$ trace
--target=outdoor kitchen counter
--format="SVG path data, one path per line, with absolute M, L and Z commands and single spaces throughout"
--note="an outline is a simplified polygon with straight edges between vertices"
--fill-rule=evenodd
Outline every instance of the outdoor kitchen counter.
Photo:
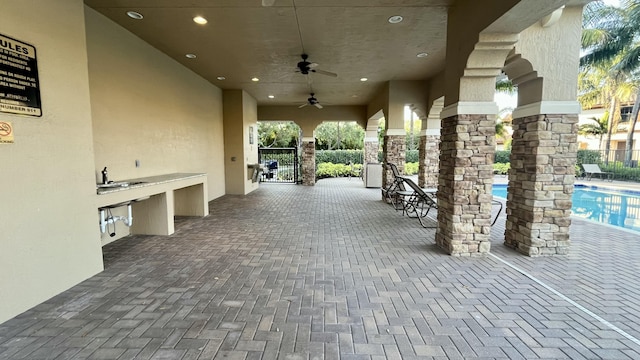
M 205 216 L 209 215 L 207 196 L 207 174 L 201 173 L 173 173 L 169 174 L 119 181 L 133 184 L 128 186 L 103 188 L 97 188 L 97 208 L 113 207 L 120 204 L 125 205 L 130 202 L 132 203 L 133 224 L 130 229 L 131 234 L 169 235 L 174 232 L 174 215 L 189 216 Z

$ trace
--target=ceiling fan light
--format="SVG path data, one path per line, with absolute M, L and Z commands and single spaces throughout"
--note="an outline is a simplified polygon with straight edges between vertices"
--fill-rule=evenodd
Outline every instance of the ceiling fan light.
M 403 21 L 403 17 L 399 15 L 395 15 L 388 18 L 388 22 L 392 24 L 396 24 L 401 22 Z

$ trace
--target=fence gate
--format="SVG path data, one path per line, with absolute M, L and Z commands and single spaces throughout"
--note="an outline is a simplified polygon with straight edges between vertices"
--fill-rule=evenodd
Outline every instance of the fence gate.
M 298 183 L 299 175 L 299 165 L 297 148 L 259 148 L 258 161 L 263 167 L 263 171 L 261 175 L 261 182 L 276 183 Z

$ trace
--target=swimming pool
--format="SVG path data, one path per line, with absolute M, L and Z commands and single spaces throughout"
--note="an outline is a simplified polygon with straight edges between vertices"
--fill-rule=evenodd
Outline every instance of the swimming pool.
M 635 191 L 617 190 L 598 187 L 594 186 L 576 185 L 574 191 L 572 198 L 572 215 L 585 219 L 640 232 L 640 192 Z M 494 184 L 493 189 L 493 196 L 506 198 L 507 190 L 507 186 L 500 184 Z

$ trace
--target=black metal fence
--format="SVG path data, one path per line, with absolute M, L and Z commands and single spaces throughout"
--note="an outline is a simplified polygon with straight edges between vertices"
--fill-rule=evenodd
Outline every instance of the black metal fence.
M 619 180 L 636 181 L 640 181 L 640 169 L 639 165 L 640 159 L 640 150 L 633 150 L 630 154 L 630 160 L 626 161 L 627 152 L 623 149 L 619 150 L 615 149 L 607 152 L 606 150 L 579 150 L 577 162 L 579 166 L 582 164 L 598 164 L 602 171 L 611 173 L 613 179 Z M 577 172 L 582 172 L 581 166 Z M 578 177 L 583 174 L 577 173 Z
M 297 148 L 260 148 L 258 152 L 258 160 L 262 167 L 261 182 L 276 183 L 298 183 L 300 170 L 299 167 L 299 161 Z

